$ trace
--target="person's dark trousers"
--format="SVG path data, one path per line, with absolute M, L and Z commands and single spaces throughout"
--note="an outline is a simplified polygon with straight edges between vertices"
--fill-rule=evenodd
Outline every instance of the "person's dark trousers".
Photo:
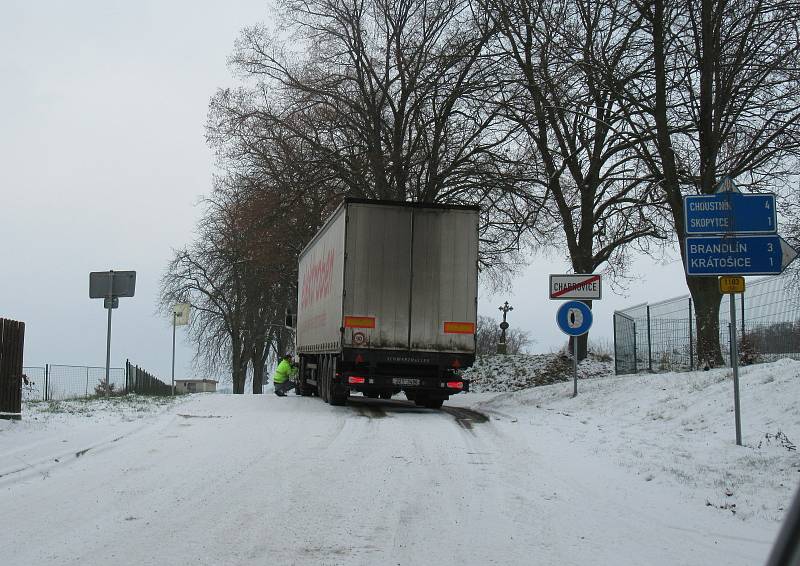
M 285 396 L 287 392 L 294 388 L 296 386 L 295 382 L 289 380 L 285 381 L 287 382 L 279 383 L 274 383 L 275 394 L 279 396 Z

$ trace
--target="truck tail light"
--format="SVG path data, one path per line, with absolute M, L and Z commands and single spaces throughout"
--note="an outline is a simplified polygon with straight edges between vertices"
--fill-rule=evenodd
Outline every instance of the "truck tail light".
M 446 383 L 447 387 L 451 389 L 456 389 L 460 390 L 464 388 L 464 383 L 460 381 L 450 381 Z
M 352 375 L 348 377 L 348 383 L 351 384 L 362 384 L 366 382 L 366 378 L 365 377 L 357 376 L 352 376 Z

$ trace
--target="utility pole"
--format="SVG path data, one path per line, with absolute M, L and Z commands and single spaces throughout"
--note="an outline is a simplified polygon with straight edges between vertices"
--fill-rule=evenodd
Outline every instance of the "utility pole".
M 509 327 L 509 325 L 506 319 L 508 312 L 513 310 L 513 307 L 509 305 L 508 301 L 505 301 L 503 306 L 501 306 L 498 308 L 503 314 L 503 320 L 500 325 L 501 331 L 501 335 L 497 350 L 498 354 L 507 354 L 506 331 Z

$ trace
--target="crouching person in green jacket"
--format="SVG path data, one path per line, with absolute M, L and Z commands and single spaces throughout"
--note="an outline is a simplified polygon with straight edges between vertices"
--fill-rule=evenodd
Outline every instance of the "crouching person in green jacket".
M 273 375 L 273 381 L 275 394 L 279 396 L 285 396 L 287 392 L 294 388 L 297 384 L 293 380 L 297 374 L 297 368 L 292 362 L 292 355 L 286 354 L 279 363 Z

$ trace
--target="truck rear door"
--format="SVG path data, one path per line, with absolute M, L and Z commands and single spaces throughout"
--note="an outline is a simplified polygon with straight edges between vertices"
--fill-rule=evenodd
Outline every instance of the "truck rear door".
M 345 346 L 403 350 L 408 349 L 411 284 L 411 257 L 412 209 L 408 207 L 353 203 L 348 206 L 347 214 L 345 272 L 345 286 L 343 326 L 344 330 L 343 342 Z
M 416 350 L 474 353 L 475 345 L 474 337 L 477 312 L 477 280 L 478 214 L 472 210 L 414 208 L 412 257 L 410 348 Z

